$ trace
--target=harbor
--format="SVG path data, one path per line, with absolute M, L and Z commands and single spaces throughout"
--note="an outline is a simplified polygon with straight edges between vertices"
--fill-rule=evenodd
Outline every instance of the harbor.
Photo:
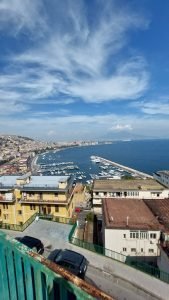
M 60 156 L 59 152 L 55 153 L 56 152 L 49 152 L 38 155 L 38 157 L 34 158 L 33 169 L 36 170 L 36 174 L 44 176 L 44 175 L 53 176 L 73 176 L 75 182 L 81 182 L 84 184 L 92 184 L 95 179 L 127 179 L 134 178 L 139 179 L 154 178 L 148 174 L 118 163 L 102 157 L 95 155 L 90 155 L 87 160 L 87 168 L 83 168 L 83 166 L 79 164 L 78 160 L 70 160 L 70 157 L 66 162 L 66 158 Z
M 144 178 L 144 179 L 148 178 L 152 178 L 154 177 L 148 174 L 134 169 L 123 165 L 116 162 L 111 161 L 101 157 L 97 156 L 92 156 L 91 159 L 96 163 L 101 163 L 105 165 L 110 165 L 114 167 L 118 168 L 119 171 L 127 172 L 132 176 L 138 178 Z

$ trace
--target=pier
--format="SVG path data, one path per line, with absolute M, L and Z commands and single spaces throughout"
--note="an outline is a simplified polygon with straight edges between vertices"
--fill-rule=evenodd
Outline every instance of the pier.
M 124 170 L 125 171 L 129 172 L 135 176 L 141 177 L 142 178 L 146 178 L 144 179 L 148 178 L 153 179 L 153 176 L 150 175 L 143 172 L 141 172 L 132 168 L 128 167 L 112 161 L 106 159 L 98 156 L 95 156 L 96 159 L 100 160 L 100 162 L 105 163 L 107 163 L 113 166 L 118 167 Z

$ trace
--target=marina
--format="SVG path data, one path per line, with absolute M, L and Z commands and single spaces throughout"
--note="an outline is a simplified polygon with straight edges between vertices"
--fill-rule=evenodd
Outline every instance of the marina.
M 126 166 L 99 156 L 95 155 L 90 155 L 88 159 L 89 161 L 88 165 L 88 169 L 84 169 L 79 165 L 77 161 L 70 160 L 66 161 L 60 161 L 60 155 L 53 152 L 48 153 L 42 154 L 35 160 L 37 168 L 36 169 L 38 175 L 57 175 L 61 176 L 64 175 L 69 176 L 73 176 L 75 182 L 81 182 L 85 184 L 92 184 L 94 179 L 124 179 L 137 178 L 135 179 L 144 178 L 154 178 L 148 174 Z
M 91 160 L 97 163 L 101 163 L 104 164 L 104 168 L 103 166 L 100 167 L 104 169 L 107 167 L 105 166 L 110 166 L 110 165 L 116 168 L 120 172 L 128 172 L 131 176 L 139 178 L 152 178 L 154 177 L 146 173 L 142 172 L 139 171 L 134 169 L 120 164 L 106 159 L 98 156 L 93 156 L 92 155 Z M 109 173 L 114 173 L 116 172 L 109 171 Z M 117 171 L 116 174 L 117 176 Z

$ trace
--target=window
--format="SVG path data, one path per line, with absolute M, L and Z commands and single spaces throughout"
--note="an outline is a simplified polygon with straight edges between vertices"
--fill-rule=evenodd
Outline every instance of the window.
M 35 210 L 36 208 L 37 207 L 33 204 L 30 205 L 30 210 Z
M 18 210 L 18 215 L 22 215 L 22 210 Z
M 140 239 L 147 239 L 148 237 L 148 232 L 144 231 L 140 231 Z
M 151 237 L 149 238 L 156 239 L 156 234 L 155 233 L 151 233 L 150 236 Z
M 8 219 L 8 214 L 4 214 L 4 218 L 5 220 Z
M 107 192 L 104 192 L 103 195 L 106 196 L 107 196 Z
M 8 209 L 8 204 L 3 204 L 3 209 Z
M 131 248 L 131 252 L 136 252 L 136 248 Z
M 55 205 L 55 212 L 59 212 L 59 206 L 57 205 Z
M 139 237 L 139 232 L 137 231 L 133 232 L 135 231 L 132 232 L 131 230 L 130 234 L 130 238 L 134 238 L 138 239 Z
M 123 237 L 126 238 L 126 234 L 123 234 Z
M 20 224 L 22 227 L 23 223 L 24 222 L 19 222 L 19 226 Z
M 143 248 L 141 248 L 141 252 L 143 252 Z
M 128 249 L 124 247 L 123 250 L 123 252 L 126 252 L 127 250 Z
M 48 206 L 47 209 L 49 215 L 51 212 L 51 206 Z
M 58 193 L 56 193 L 53 195 L 57 197 L 58 195 Z
M 95 195 L 99 195 L 99 192 L 96 192 Z
M 149 249 L 148 252 L 150 253 L 154 253 L 154 249 Z

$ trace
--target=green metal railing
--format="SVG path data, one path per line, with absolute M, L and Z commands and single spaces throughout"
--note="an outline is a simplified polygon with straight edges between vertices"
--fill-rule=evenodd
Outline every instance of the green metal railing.
M 33 253 L 30 249 L 9 237 L 6 237 L 5 233 L 0 232 L 0 300 L 52 300 L 56 299 L 61 300 L 66 300 L 70 299 L 75 300 L 92 300 L 96 299 L 95 294 L 104 294 L 98 299 L 110 299 L 110 297 L 91 286 L 85 282 L 82 284 L 81 280 L 76 278 L 73 280 L 72 276 L 68 271 L 64 271 L 54 264 L 37 254 Z M 56 273 L 57 269 L 59 273 Z
M 37 213 L 36 213 L 30 217 L 24 224 L 20 225 L 14 224 L 10 224 L 1 222 L 0 225 L 0 229 L 5 229 L 19 231 L 24 231 L 35 219 L 37 215 Z
M 74 237 L 74 233 L 76 228 L 76 224 L 74 224 L 69 234 L 69 242 L 76 246 L 81 247 L 88 250 L 104 256 L 108 257 L 112 259 L 128 265 L 129 266 L 148 274 L 167 283 L 169 283 L 169 273 L 167 273 L 159 269 L 141 261 L 137 261 L 137 257 L 135 261 L 132 260 L 134 259 L 129 256 L 126 256 L 122 254 L 92 243 L 87 242 Z
M 23 231 L 34 221 L 37 216 L 41 219 L 47 220 L 60 223 L 72 225 L 75 224 L 76 220 L 77 219 L 72 218 L 58 217 L 51 215 L 44 215 L 36 213 L 30 217 L 24 224 L 20 225 L 15 224 L 11 224 L 0 222 L 0 229 L 5 229 L 19 231 Z
M 76 223 L 76 219 L 74 218 L 69 218 L 57 216 L 51 215 L 46 215 L 38 214 L 39 218 L 45 220 L 47 220 L 60 223 L 72 225 Z

